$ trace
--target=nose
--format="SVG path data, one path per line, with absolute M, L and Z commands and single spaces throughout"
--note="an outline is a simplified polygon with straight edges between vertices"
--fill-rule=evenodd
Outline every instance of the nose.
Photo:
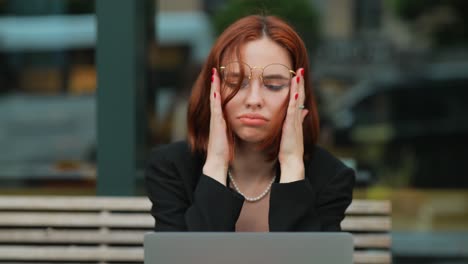
M 262 108 L 264 104 L 261 86 L 262 86 L 262 82 L 261 82 L 260 78 L 252 78 L 249 83 L 248 87 L 247 88 L 247 92 L 245 100 L 246 107 L 251 109 Z

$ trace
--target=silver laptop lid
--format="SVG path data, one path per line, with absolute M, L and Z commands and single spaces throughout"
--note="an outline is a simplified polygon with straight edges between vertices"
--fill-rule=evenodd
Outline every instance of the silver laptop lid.
M 322 264 L 353 263 L 353 244 L 352 235 L 348 233 L 315 233 L 311 232 L 303 233 L 248 233 L 192 232 L 163 232 L 159 233 L 147 233 L 144 238 L 144 264 L 209 264 L 213 263 L 232 264 L 257 264 L 261 263 L 274 264 L 304 264 L 317 263 Z

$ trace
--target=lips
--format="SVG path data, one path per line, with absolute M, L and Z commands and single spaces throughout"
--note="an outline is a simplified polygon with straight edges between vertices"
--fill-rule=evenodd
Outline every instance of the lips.
M 238 118 L 242 124 L 250 126 L 261 126 L 267 123 L 268 121 L 269 120 L 265 117 L 259 114 L 249 113 L 251 114 L 244 114 L 239 116 Z

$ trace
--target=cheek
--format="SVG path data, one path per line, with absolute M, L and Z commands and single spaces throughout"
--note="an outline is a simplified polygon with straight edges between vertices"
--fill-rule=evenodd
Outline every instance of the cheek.
M 237 102 L 236 103 L 236 99 L 234 96 L 226 105 L 224 111 L 225 116 L 229 119 L 230 119 L 236 114 L 236 110 L 239 108 Z
M 231 111 L 237 109 L 242 106 L 243 91 L 241 90 L 239 90 L 229 101 L 226 105 L 226 111 Z M 221 97 L 223 102 L 229 97 L 234 93 L 234 91 L 227 89 L 225 89 L 221 91 Z
M 224 102 L 226 99 L 227 98 L 232 96 L 230 95 L 235 93 L 234 97 L 228 102 L 230 103 L 235 100 L 238 95 L 240 92 L 239 90 L 236 94 L 234 90 L 224 86 L 225 85 L 221 85 L 220 90 L 222 102 Z
M 289 100 L 289 90 L 286 90 L 285 92 L 274 94 L 271 98 L 271 104 L 274 105 L 275 109 L 277 112 L 286 109 L 282 107 L 285 106 L 287 107 Z

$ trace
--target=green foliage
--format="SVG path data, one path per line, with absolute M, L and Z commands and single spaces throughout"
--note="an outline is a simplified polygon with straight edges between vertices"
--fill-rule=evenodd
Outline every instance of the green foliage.
M 6 1 L 4 0 L 0 0 L 0 14 L 2 15 L 6 13 Z
M 217 34 L 219 35 L 224 29 L 235 21 L 242 17 L 253 14 L 268 15 L 273 15 L 281 18 L 288 22 L 301 36 L 309 49 L 317 45 L 319 34 L 319 19 L 317 11 L 310 4 L 308 0 L 229 0 L 224 7 L 215 14 L 213 18 L 214 26 Z
M 435 44 L 440 47 L 463 45 L 468 44 L 468 1 L 464 0 L 446 0 L 442 1 L 438 0 L 388 0 L 393 7 L 396 14 L 400 16 L 402 19 L 411 23 L 416 21 L 424 15 L 429 14 L 438 8 L 445 7 L 449 8 L 453 13 L 453 22 L 436 26 L 432 32 L 431 37 Z
M 411 1 L 405 0 L 393 0 L 391 1 L 396 12 L 399 16 L 405 20 L 411 20 L 416 18 L 421 14 L 426 12 L 436 5 L 441 2 L 438 0 L 409 0 Z
M 68 0 L 67 3 L 68 8 L 68 12 L 71 14 L 83 14 L 94 13 L 95 11 L 94 1 L 71 0 Z

